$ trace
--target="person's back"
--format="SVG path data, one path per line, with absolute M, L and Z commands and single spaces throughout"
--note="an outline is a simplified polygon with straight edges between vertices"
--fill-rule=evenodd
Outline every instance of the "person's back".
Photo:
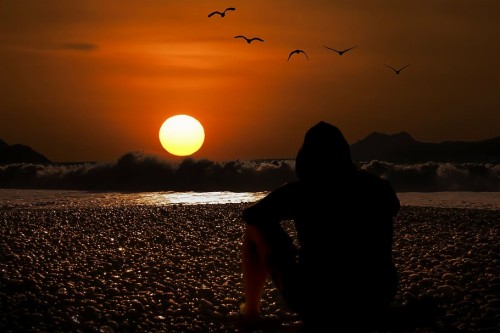
M 372 313 L 378 308 L 387 306 L 396 293 L 396 272 L 392 259 L 392 219 L 398 210 L 399 204 L 389 183 L 366 173 L 357 171 L 334 182 L 311 183 L 302 181 L 285 185 L 282 189 L 289 192 L 291 213 L 290 218 L 294 220 L 300 245 L 299 254 L 303 280 L 302 284 L 305 306 L 303 311 L 308 311 L 304 315 L 308 317 L 315 317 L 316 322 L 324 317 L 332 318 L 330 311 L 336 311 L 344 320 L 350 312 L 362 316 Z M 332 308 L 324 308 L 325 303 Z
M 399 208 L 399 202 L 389 182 L 357 169 L 352 163 L 349 146 L 342 134 L 335 126 L 320 121 L 307 132 L 302 146 L 297 156 L 295 167 L 299 181 L 289 183 L 275 190 L 243 212 L 243 218 L 248 224 L 257 228 L 250 234 L 261 233 L 262 240 L 255 240 L 254 246 L 263 240 L 269 254 L 277 253 L 282 263 L 266 259 L 272 277 L 289 305 L 300 314 L 309 327 L 315 329 L 333 320 L 342 325 L 355 321 L 371 320 L 391 303 L 396 291 L 396 273 L 392 260 L 392 247 L 393 219 Z M 299 258 L 297 266 L 280 249 L 290 247 L 279 226 L 282 220 L 294 220 L 299 243 Z M 252 292 L 246 292 L 247 298 L 252 298 Z

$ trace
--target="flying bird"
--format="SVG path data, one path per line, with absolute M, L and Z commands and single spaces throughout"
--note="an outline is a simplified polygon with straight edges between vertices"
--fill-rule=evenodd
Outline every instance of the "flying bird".
M 297 54 L 302 53 L 305 55 L 308 60 L 309 60 L 309 59 L 305 51 L 297 49 L 298 50 L 295 50 L 291 52 L 290 53 L 288 57 L 287 61 L 290 59 L 293 54 Z
M 245 39 L 248 44 L 249 44 L 255 40 L 262 42 L 264 42 L 264 40 L 260 38 L 256 37 L 250 38 L 248 38 L 242 35 L 239 35 L 234 37 L 235 38 L 241 38 Z
M 323 46 L 328 49 L 336 52 L 340 55 L 342 55 L 346 52 L 356 47 L 357 47 L 357 45 L 343 50 L 338 50 L 331 48 L 327 46 Z
M 398 69 L 395 68 L 389 65 L 385 64 L 388 67 L 392 69 L 395 73 L 396 74 L 400 74 L 401 71 L 406 68 L 410 66 L 410 64 L 409 64 Z
M 225 16 L 227 11 L 233 11 L 237 9 L 233 7 L 230 7 L 226 8 L 223 12 L 217 11 L 215 11 L 209 14 L 208 17 L 210 17 L 216 14 L 221 15 L 219 16 L 223 17 Z

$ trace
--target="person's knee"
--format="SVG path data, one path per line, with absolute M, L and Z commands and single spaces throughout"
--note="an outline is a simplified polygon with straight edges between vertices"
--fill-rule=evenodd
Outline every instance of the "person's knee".
M 256 226 L 249 224 L 247 224 L 245 230 L 245 237 L 247 237 L 251 239 L 260 238 L 262 238 L 261 232 Z
M 259 252 L 262 252 L 266 246 L 262 232 L 256 227 L 252 225 L 247 225 L 245 230 L 243 242 L 247 244 L 247 246 L 251 244 L 251 246 L 258 248 L 259 248 Z
M 243 241 L 243 247 L 244 251 L 248 251 L 261 258 L 265 263 L 270 251 L 269 246 L 266 242 L 261 230 L 253 225 L 247 225 L 245 231 Z

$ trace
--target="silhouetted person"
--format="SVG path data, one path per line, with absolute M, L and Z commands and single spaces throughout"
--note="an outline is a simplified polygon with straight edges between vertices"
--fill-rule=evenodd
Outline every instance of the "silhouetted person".
M 285 184 L 244 210 L 242 216 L 246 224 L 242 250 L 243 279 L 245 302 L 242 311 L 244 323 L 259 322 L 261 296 L 265 281 L 270 276 L 289 307 L 301 316 L 306 331 L 318 332 L 327 331 L 331 328 L 348 328 L 340 331 L 350 332 L 360 329 L 376 320 L 380 313 L 384 313 L 396 294 L 397 284 L 397 275 L 392 257 L 393 219 L 401 206 L 390 182 L 357 169 L 352 162 L 349 145 L 338 128 L 325 122 L 320 122 L 307 131 L 302 145 L 297 154 L 295 167 L 298 180 Z M 283 220 L 293 220 L 295 227 L 299 246 L 295 247 L 291 238 L 280 225 Z

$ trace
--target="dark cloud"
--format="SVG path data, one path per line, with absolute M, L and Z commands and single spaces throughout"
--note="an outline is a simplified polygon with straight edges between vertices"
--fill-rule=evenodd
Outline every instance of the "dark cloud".
M 58 44 L 56 47 L 57 49 L 70 50 L 86 52 L 94 51 L 98 48 L 98 44 L 86 43 L 61 43 L 63 44 Z

